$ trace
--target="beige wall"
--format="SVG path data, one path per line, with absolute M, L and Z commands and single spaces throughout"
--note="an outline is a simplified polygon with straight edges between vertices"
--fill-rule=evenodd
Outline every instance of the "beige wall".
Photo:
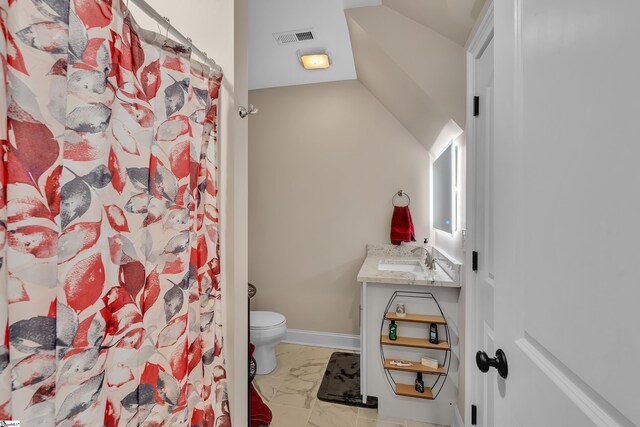
M 412 213 L 419 241 L 429 233 L 429 153 L 380 103 L 358 80 L 250 91 L 250 101 L 261 110 L 249 121 L 249 279 L 259 290 L 252 303 L 252 309 L 277 311 L 287 316 L 288 328 L 350 334 L 358 334 L 359 285 L 355 278 L 365 256 L 367 243 L 385 243 L 389 241 L 389 228 L 392 210 L 391 196 L 401 188 L 410 194 Z
M 225 341 L 231 417 L 233 426 L 248 426 L 248 372 L 246 362 L 248 355 L 248 311 L 246 302 L 248 294 L 248 125 L 247 119 L 240 119 L 237 113 L 238 107 L 248 105 L 248 0 L 215 0 L 220 13 L 212 25 L 204 26 L 211 36 L 222 45 L 226 57 L 232 60 L 233 77 L 229 76 L 221 94 L 224 103 L 221 108 L 220 130 L 223 139 L 222 166 L 222 229 L 224 234 L 221 241 L 222 271 L 224 283 L 226 283 L 226 309 L 225 318 L 227 331 Z M 233 22 L 233 32 L 226 30 Z

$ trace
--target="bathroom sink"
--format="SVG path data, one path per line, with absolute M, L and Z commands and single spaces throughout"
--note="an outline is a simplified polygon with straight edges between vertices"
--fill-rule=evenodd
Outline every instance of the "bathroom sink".
M 378 271 L 397 271 L 401 272 L 424 273 L 424 268 L 420 261 L 413 260 L 409 261 L 399 261 L 397 260 L 389 261 L 381 260 L 378 265 Z

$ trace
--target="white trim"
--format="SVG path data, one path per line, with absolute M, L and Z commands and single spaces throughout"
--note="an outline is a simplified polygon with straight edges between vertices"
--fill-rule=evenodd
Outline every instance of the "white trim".
M 468 52 L 472 54 L 474 58 L 478 58 L 490 40 L 493 35 L 494 29 L 494 6 L 492 1 L 487 9 L 486 13 L 473 38 L 468 48 Z
M 464 423 L 461 417 L 458 406 L 454 404 L 453 408 L 454 414 L 454 420 L 453 427 L 465 427 Z
M 361 376 L 360 383 L 361 387 L 362 403 L 366 405 L 368 398 L 368 388 L 367 372 L 368 366 L 367 353 L 367 326 L 368 322 L 367 311 L 367 282 L 362 282 L 361 288 L 360 319 L 360 367 L 362 368 L 359 370 L 365 374 Z
M 341 349 L 356 351 L 360 351 L 360 337 L 357 335 L 311 331 L 306 330 L 288 329 L 283 342 L 287 343 Z
M 465 278 L 466 282 L 465 291 L 465 349 L 464 362 L 465 366 L 463 419 L 470 425 L 471 413 L 471 404 L 477 404 L 476 376 L 477 372 L 473 355 L 477 349 L 476 318 L 476 308 L 478 296 L 476 292 L 476 274 L 472 270 L 472 254 L 476 248 L 476 181 L 476 122 L 473 115 L 473 98 L 476 94 L 477 88 L 477 61 L 494 35 L 494 6 L 492 2 L 488 7 L 484 17 L 469 45 L 467 53 L 467 108 L 466 133 L 467 137 L 466 186 L 467 199 L 466 204 L 467 217 L 466 222 L 465 251 Z M 465 424 L 460 419 L 461 427 Z

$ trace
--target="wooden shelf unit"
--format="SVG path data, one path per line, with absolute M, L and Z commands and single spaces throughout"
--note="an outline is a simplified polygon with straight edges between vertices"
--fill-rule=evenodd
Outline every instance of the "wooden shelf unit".
M 380 350 L 383 363 L 383 370 L 388 381 L 396 395 L 429 400 L 435 400 L 442 390 L 447 379 L 451 363 L 452 352 L 450 342 L 450 333 L 448 324 L 443 311 L 432 293 L 412 291 L 395 291 L 391 297 L 382 315 L 380 342 Z M 396 355 L 403 346 L 402 356 L 417 358 L 407 354 L 416 352 L 407 350 L 412 348 L 438 351 L 438 368 L 433 368 L 422 365 L 420 361 L 401 359 L 412 364 L 408 366 L 391 365 L 391 361 L 399 359 L 390 356 Z M 438 310 L 429 310 L 434 314 L 422 314 L 408 313 L 401 317 L 391 310 L 398 297 L 413 304 L 419 302 L 423 304 L 430 300 L 436 305 Z M 413 329 L 425 330 L 418 338 L 398 336 L 396 340 L 390 340 L 385 328 L 391 322 L 406 322 L 416 324 Z M 420 377 L 427 376 L 423 379 L 425 383 L 424 393 L 416 392 L 414 382 L 408 384 L 396 381 L 394 376 L 403 377 L 406 383 L 406 376 Z M 429 342 L 430 324 L 439 325 L 438 329 L 445 332 L 440 336 L 444 339 L 435 344 Z
M 429 315 L 407 314 L 403 317 L 398 316 L 395 312 L 387 312 L 385 315 L 385 319 L 389 320 L 398 321 L 418 323 L 423 323 L 428 324 L 433 323 L 445 325 L 447 323 L 445 319 L 441 316 L 433 315 Z
M 427 338 L 418 338 L 398 337 L 397 340 L 390 340 L 387 335 L 381 335 L 381 343 L 385 345 L 401 346 L 408 347 L 420 348 L 425 349 L 446 350 L 450 350 L 449 343 L 446 341 L 441 341 L 437 344 L 433 344 L 429 342 Z
M 384 361 L 384 369 L 406 372 L 411 372 L 427 374 L 434 375 L 447 375 L 445 367 L 441 365 L 436 369 L 422 365 L 421 363 L 417 361 L 401 359 L 407 362 L 412 363 L 412 366 L 400 366 L 392 365 L 390 362 L 398 359 L 386 358 Z
M 416 391 L 414 385 L 398 383 L 397 382 L 395 391 L 397 395 L 418 398 L 433 400 L 434 398 L 431 388 L 427 387 L 424 388 L 424 393 L 420 393 Z

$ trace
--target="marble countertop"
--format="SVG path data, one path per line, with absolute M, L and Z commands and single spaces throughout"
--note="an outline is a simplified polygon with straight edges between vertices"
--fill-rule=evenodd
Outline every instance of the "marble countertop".
M 367 247 L 367 256 L 358 274 L 357 281 L 359 282 L 416 285 L 461 288 L 460 283 L 456 281 L 437 263 L 441 260 L 436 261 L 436 270 L 427 270 L 424 266 L 423 251 L 418 252 L 419 255 L 410 252 L 420 245 L 412 244 L 394 245 L 370 244 Z M 378 266 L 382 263 L 395 263 L 399 264 L 416 263 L 417 261 L 423 268 L 421 272 L 411 272 L 380 270 Z

